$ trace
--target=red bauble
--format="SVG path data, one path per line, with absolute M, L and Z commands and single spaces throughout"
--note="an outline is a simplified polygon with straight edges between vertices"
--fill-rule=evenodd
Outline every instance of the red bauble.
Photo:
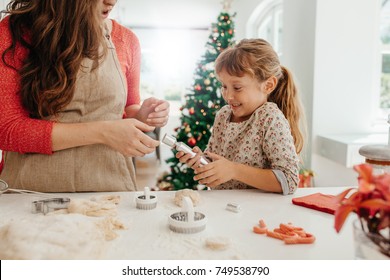
M 189 109 L 189 114 L 192 115 L 196 112 L 195 111 L 193 107 Z
M 198 84 L 196 85 L 195 85 L 194 89 L 197 91 L 199 91 L 203 88 Z
M 189 138 L 188 143 L 191 147 L 195 146 L 197 141 L 196 140 L 194 137 L 190 137 L 192 138 Z

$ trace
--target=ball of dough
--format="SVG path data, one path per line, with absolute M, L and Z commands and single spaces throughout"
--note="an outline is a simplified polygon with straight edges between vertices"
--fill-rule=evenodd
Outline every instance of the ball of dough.
M 231 242 L 230 238 L 218 236 L 219 237 L 210 237 L 206 239 L 205 243 L 207 248 L 214 250 L 225 250 L 230 247 L 231 243 Z
M 189 197 L 192 200 L 193 206 L 197 206 L 199 204 L 200 200 L 200 196 L 199 192 L 191 189 L 181 189 L 183 190 L 178 190 L 175 195 L 174 202 L 177 205 L 181 207 L 182 205 L 182 198 L 185 196 Z

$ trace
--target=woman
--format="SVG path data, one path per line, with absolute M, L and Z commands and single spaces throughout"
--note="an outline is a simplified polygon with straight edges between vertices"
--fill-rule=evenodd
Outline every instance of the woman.
M 167 124 L 169 109 L 169 102 L 150 98 L 139 105 L 140 46 L 134 33 L 107 17 L 117 0 L 13 0 L 8 4 L 6 14 L 0 23 L 0 74 L 0 149 L 4 151 L 0 178 L 8 182 L 10 187 L 46 192 L 113 191 L 137 190 L 132 157 L 151 153 L 159 143 L 143 133 Z

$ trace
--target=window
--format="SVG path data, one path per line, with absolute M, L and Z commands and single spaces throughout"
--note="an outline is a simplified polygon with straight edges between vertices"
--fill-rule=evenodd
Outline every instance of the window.
M 126 23 L 121 20 L 126 17 L 127 5 L 126 1 L 119 1 L 110 16 L 115 19 L 120 23 L 130 28 L 137 36 L 140 42 L 141 48 L 141 67 L 140 88 L 141 100 L 151 97 L 168 100 L 171 106 L 171 115 L 179 114 L 181 105 L 184 97 L 189 91 L 193 83 L 194 73 L 198 62 L 204 54 L 206 45 L 210 31 L 208 27 L 196 22 L 192 25 L 187 20 L 183 26 L 175 21 L 171 24 L 162 23 L 157 20 L 145 25 L 142 21 L 134 25 Z M 152 8 L 146 18 L 153 14 L 156 10 Z M 140 5 L 138 9 L 145 11 Z M 150 7 L 146 4 L 146 8 Z
M 257 7 L 251 16 L 248 22 L 247 28 L 249 37 L 253 37 L 262 38 L 268 41 L 273 47 L 278 54 L 281 55 L 282 47 L 282 35 L 283 15 L 282 0 L 263 0 Z
M 273 6 L 266 17 L 261 21 L 258 28 L 257 37 L 262 38 L 270 42 L 279 55 L 281 54 L 282 44 L 282 26 L 283 14 L 281 6 Z
M 170 101 L 172 108 L 179 108 L 182 103 L 184 97 L 188 92 L 193 82 L 193 75 L 196 68 L 196 64 L 204 53 L 207 40 L 209 33 L 208 29 L 170 28 L 138 28 L 136 27 L 131 29 L 135 32 L 141 43 L 141 82 L 140 84 L 141 98 L 145 99 L 152 96 Z M 178 110 L 171 110 L 172 113 L 181 111 Z
M 382 47 L 381 49 L 382 59 L 381 83 L 380 104 L 379 106 L 381 115 L 383 118 L 387 119 L 387 116 L 390 112 L 390 0 L 382 0 L 381 19 L 381 32 L 380 30 Z

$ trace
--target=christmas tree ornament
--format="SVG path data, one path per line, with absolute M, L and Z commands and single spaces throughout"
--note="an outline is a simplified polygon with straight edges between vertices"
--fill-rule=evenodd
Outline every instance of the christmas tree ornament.
M 163 181 L 159 183 L 158 186 L 160 190 L 166 190 L 164 191 L 172 190 L 172 185 L 169 183 L 165 181 Z
M 188 143 L 190 146 L 194 147 L 195 146 L 197 142 L 195 138 L 194 137 L 190 137 L 192 138 L 189 138 Z

